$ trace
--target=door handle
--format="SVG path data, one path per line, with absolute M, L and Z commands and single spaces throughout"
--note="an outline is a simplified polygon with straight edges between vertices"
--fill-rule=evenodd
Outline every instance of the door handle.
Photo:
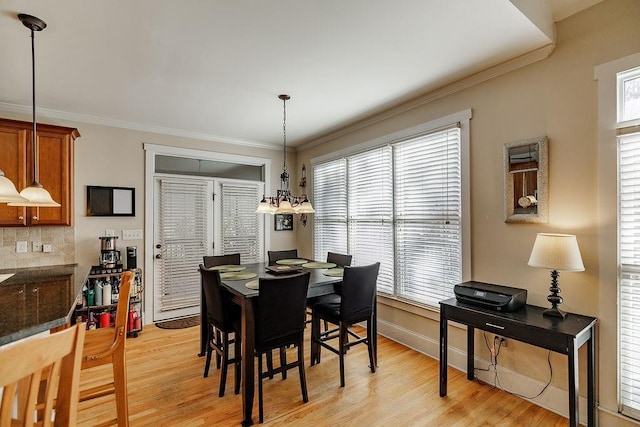
M 155 257 L 157 259 L 161 259 L 162 257 L 162 255 L 160 254 L 156 254 Z

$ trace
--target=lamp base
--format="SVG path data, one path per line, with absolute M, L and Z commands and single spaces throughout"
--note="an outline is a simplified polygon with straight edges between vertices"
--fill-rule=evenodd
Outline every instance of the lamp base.
M 553 307 L 544 311 L 543 314 L 544 317 L 553 317 L 563 319 L 567 316 L 567 313 L 558 309 L 557 307 Z

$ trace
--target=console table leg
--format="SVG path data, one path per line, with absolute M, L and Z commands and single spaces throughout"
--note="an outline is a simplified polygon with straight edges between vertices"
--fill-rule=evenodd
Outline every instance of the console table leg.
M 591 336 L 587 341 L 587 367 L 588 391 L 587 389 L 588 397 L 588 406 L 587 410 L 588 416 L 588 426 L 592 427 L 596 425 L 595 416 L 596 407 L 595 400 L 595 359 L 594 330 L 592 327 Z
M 474 357 L 475 353 L 474 344 L 474 327 L 467 326 L 467 376 L 468 380 L 475 380 L 474 369 Z
M 447 339 L 447 321 L 445 317 L 441 312 L 440 321 L 440 359 L 439 363 L 440 377 L 440 384 L 439 391 L 440 397 L 446 396 L 447 392 L 447 346 L 448 348 Z
M 569 426 L 574 427 L 578 427 L 579 413 L 579 392 L 578 388 L 579 384 L 578 353 L 575 339 L 569 341 L 568 352 L 568 381 L 569 403 Z

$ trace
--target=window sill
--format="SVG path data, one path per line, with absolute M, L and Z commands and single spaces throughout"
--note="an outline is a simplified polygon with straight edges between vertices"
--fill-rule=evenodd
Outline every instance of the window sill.
M 439 321 L 440 317 L 439 310 L 435 308 L 419 304 L 387 295 L 378 294 L 377 300 L 378 304 L 382 304 L 420 316 L 435 321 Z

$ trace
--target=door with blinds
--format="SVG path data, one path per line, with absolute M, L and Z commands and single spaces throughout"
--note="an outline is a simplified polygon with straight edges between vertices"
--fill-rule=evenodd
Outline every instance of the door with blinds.
M 215 203 L 216 213 L 219 209 L 220 213 L 215 215 L 216 230 L 220 230 L 215 237 L 215 254 L 219 255 L 226 254 L 240 253 L 242 264 L 262 262 L 264 253 L 264 216 L 255 214 L 255 210 L 264 192 L 264 183 L 233 180 L 216 179 L 215 184 L 220 203 Z
M 213 245 L 213 179 L 192 179 L 157 176 L 154 180 L 154 309 L 153 321 L 158 321 L 198 314 L 200 309 L 200 275 L 198 269 L 203 257 Z

